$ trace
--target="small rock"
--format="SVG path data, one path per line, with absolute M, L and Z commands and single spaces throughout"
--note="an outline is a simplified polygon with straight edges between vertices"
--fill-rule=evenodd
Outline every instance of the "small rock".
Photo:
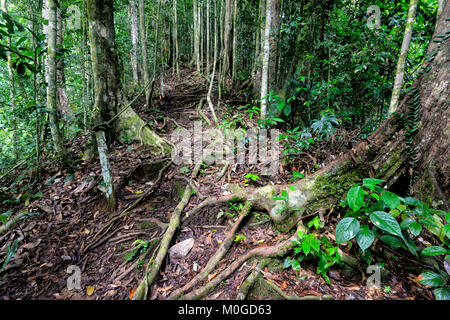
M 198 272 L 198 265 L 195 261 L 193 265 L 193 270 L 194 272 Z
M 178 243 L 170 248 L 169 251 L 169 255 L 171 260 L 174 259 L 181 259 L 187 256 L 190 251 L 192 248 L 195 242 L 193 238 L 190 238 Z

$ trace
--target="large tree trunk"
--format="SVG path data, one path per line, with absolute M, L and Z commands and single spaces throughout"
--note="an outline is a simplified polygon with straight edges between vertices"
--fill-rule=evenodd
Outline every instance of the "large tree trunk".
M 435 37 L 428 50 L 429 56 L 435 55 L 433 62 L 427 62 L 423 67 L 424 71 L 432 68 L 415 81 L 413 85 L 419 97 L 414 94 L 405 98 L 400 105 L 397 111 L 408 118 L 408 125 L 405 129 L 404 121 L 393 115 L 372 135 L 349 152 L 319 171 L 296 184 L 297 189 L 293 191 L 287 186 L 269 186 L 258 189 L 241 191 L 236 194 L 237 198 L 253 199 L 260 206 L 268 210 L 279 231 L 287 231 L 294 225 L 299 216 L 329 209 L 338 205 L 352 185 L 368 177 L 383 179 L 388 188 L 400 194 L 405 194 L 408 190 L 416 197 L 429 203 L 441 203 L 441 209 L 450 210 L 448 206 L 450 190 L 450 157 L 449 153 L 450 141 L 450 75 L 450 47 L 447 40 Z M 445 19 L 450 16 L 450 2 L 447 2 L 434 35 L 445 34 L 448 28 Z M 289 195 L 289 202 L 286 207 L 283 201 L 272 201 L 272 196 L 281 192 L 285 189 Z M 417 113 L 417 123 L 411 123 Z M 414 104 L 415 99 L 421 103 Z

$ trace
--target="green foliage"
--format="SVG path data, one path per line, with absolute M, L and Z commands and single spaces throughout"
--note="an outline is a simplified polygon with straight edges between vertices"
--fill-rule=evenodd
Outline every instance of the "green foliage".
M 410 197 L 401 197 L 392 192 L 385 190 L 378 185 L 384 181 L 377 179 L 364 179 L 362 183 L 353 186 L 347 193 L 346 200 L 341 203 L 345 207 L 349 207 L 350 211 L 346 212 L 346 217 L 339 221 L 335 231 L 335 239 L 338 244 L 350 241 L 354 239 L 363 253 L 370 248 L 376 238 L 387 244 L 394 250 L 401 248 L 407 250 L 417 257 L 419 251 L 422 256 L 443 256 L 450 257 L 448 227 L 443 226 L 443 218 L 450 223 L 450 214 L 439 210 L 433 209 L 418 199 Z M 431 271 L 427 271 L 422 274 L 424 279 L 419 283 L 429 286 L 438 287 L 434 292 L 437 299 L 449 299 L 448 275 L 441 271 L 437 274 Z M 443 244 L 442 246 L 429 246 L 420 251 L 414 240 L 422 233 L 425 228 L 437 236 Z
M 338 247 L 332 245 L 326 237 L 319 237 L 314 233 L 303 233 L 302 231 L 298 231 L 298 240 L 293 240 L 294 257 L 285 259 L 284 264 L 285 268 L 291 267 L 295 270 L 298 270 L 302 261 L 306 259 L 317 259 L 318 261 L 316 272 L 324 278 L 328 284 L 331 283 L 327 275 L 329 268 L 335 265 L 341 265 L 342 260 L 338 252 Z M 320 219 L 318 220 L 313 220 L 308 225 L 308 227 L 314 226 L 317 230 L 321 228 Z
M 8 245 L 5 258 L 4 259 L 3 263 L 0 264 L 1 265 L 0 270 L 0 274 L 6 267 L 15 254 L 18 248 L 18 239 L 16 239 L 13 243 L 12 245 Z M 0 276 L 0 280 L 6 276 L 7 275 L 2 275 L 4 276 Z
M 137 247 L 133 250 L 125 254 L 123 258 L 126 261 L 132 261 L 138 256 L 146 252 L 150 244 L 150 241 L 137 240 L 132 244 L 133 248 L 135 246 Z
M 249 173 L 244 176 L 245 179 L 244 182 L 246 184 L 250 181 L 256 182 L 261 179 L 260 178 L 258 175 L 250 173 Z

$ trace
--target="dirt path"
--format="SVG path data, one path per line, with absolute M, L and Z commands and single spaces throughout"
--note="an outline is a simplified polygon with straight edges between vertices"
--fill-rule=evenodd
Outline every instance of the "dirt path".
M 127 216 L 116 221 L 100 240 L 97 235 L 111 220 L 112 214 L 106 211 L 101 191 L 101 171 L 97 159 L 87 162 L 81 160 L 86 137 L 80 137 L 73 143 L 72 150 L 77 163 L 74 176 L 49 165 L 35 190 L 41 190 L 43 197 L 29 200 L 28 209 L 35 214 L 24 221 L 15 229 L 0 236 L 0 253 L 16 239 L 20 239 L 19 249 L 2 275 L 7 274 L 0 282 L 0 299 L 130 299 L 144 276 L 144 268 L 182 195 L 185 182 L 180 176 L 189 177 L 192 166 L 171 166 L 165 173 L 158 187 Z M 432 298 L 430 292 L 417 285 L 414 274 L 405 272 L 402 268 L 393 268 L 387 276 L 383 290 L 368 290 L 364 276 L 356 277 L 338 269 L 330 271 L 330 285 L 315 273 L 316 263 L 307 263 L 299 272 L 283 268 L 283 261 L 273 261 L 262 272 L 262 278 L 273 282 L 288 295 L 331 295 L 335 299 L 385 299 Z M 199 273 L 221 244 L 238 216 L 237 203 L 206 207 L 192 219 L 184 219 L 174 238 L 173 244 L 192 238 L 194 243 L 188 255 L 181 258 L 167 258 L 158 280 L 152 288 L 151 299 L 164 299 Z M 206 95 L 206 80 L 184 69 L 180 81 L 170 74 L 165 79 L 165 93 L 151 109 L 139 104 L 134 108 L 157 133 L 167 138 L 178 125 L 192 131 L 194 122 L 201 119 L 196 109 L 200 99 Z M 137 143 L 122 144 L 117 142 L 112 146 L 111 160 L 119 202 L 118 212 L 130 205 L 144 193 L 155 179 L 157 170 L 148 170 L 141 164 L 157 160 Z M 254 248 L 274 245 L 287 237 L 274 232 L 265 212 L 254 211 L 238 231 L 239 238 L 208 278 L 209 281 L 245 253 Z M 229 169 L 224 179 L 214 181 L 222 166 L 203 167 L 195 186 L 197 192 L 191 199 L 184 212 L 187 212 L 206 198 L 226 194 L 229 183 L 244 186 L 244 176 L 258 168 L 242 166 Z M 205 299 L 236 299 L 242 283 L 258 262 L 254 260 L 245 263 L 230 277 L 219 284 Z M 71 265 L 81 271 L 81 289 L 68 290 L 68 282 L 74 274 L 66 272 Z M 290 178 L 288 172 L 281 172 L 278 176 L 260 180 L 257 184 L 284 183 Z M 249 298 L 263 299 L 278 298 L 277 292 L 250 292 Z M 324 160 L 314 153 L 311 160 L 311 164 Z M 227 112 L 226 97 L 219 114 Z M 386 262 L 397 266 L 403 261 L 399 259 Z M 18 188 L 28 183 L 25 179 L 17 183 Z M 331 216 L 327 223 L 333 224 L 337 218 Z M 324 233 L 332 233 L 332 227 L 326 227 Z M 148 248 L 146 252 L 137 250 L 139 246 Z M 210 117 L 206 106 L 203 111 Z M 161 92 L 157 86 L 154 92 Z

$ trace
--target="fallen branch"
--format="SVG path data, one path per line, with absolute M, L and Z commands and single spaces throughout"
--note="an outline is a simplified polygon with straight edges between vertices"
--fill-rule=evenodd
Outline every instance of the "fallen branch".
M 263 270 L 268 263 L 269 259 L 261 259 L 263 260 L 259 261 L 257 265 L 247 278 L 243 282 L 240 287 L 240 291 L 237 296 L 236 300 L 243 300 L 247 297 L 248 293 L 253 286 L 260 274 L 260 271 Z

